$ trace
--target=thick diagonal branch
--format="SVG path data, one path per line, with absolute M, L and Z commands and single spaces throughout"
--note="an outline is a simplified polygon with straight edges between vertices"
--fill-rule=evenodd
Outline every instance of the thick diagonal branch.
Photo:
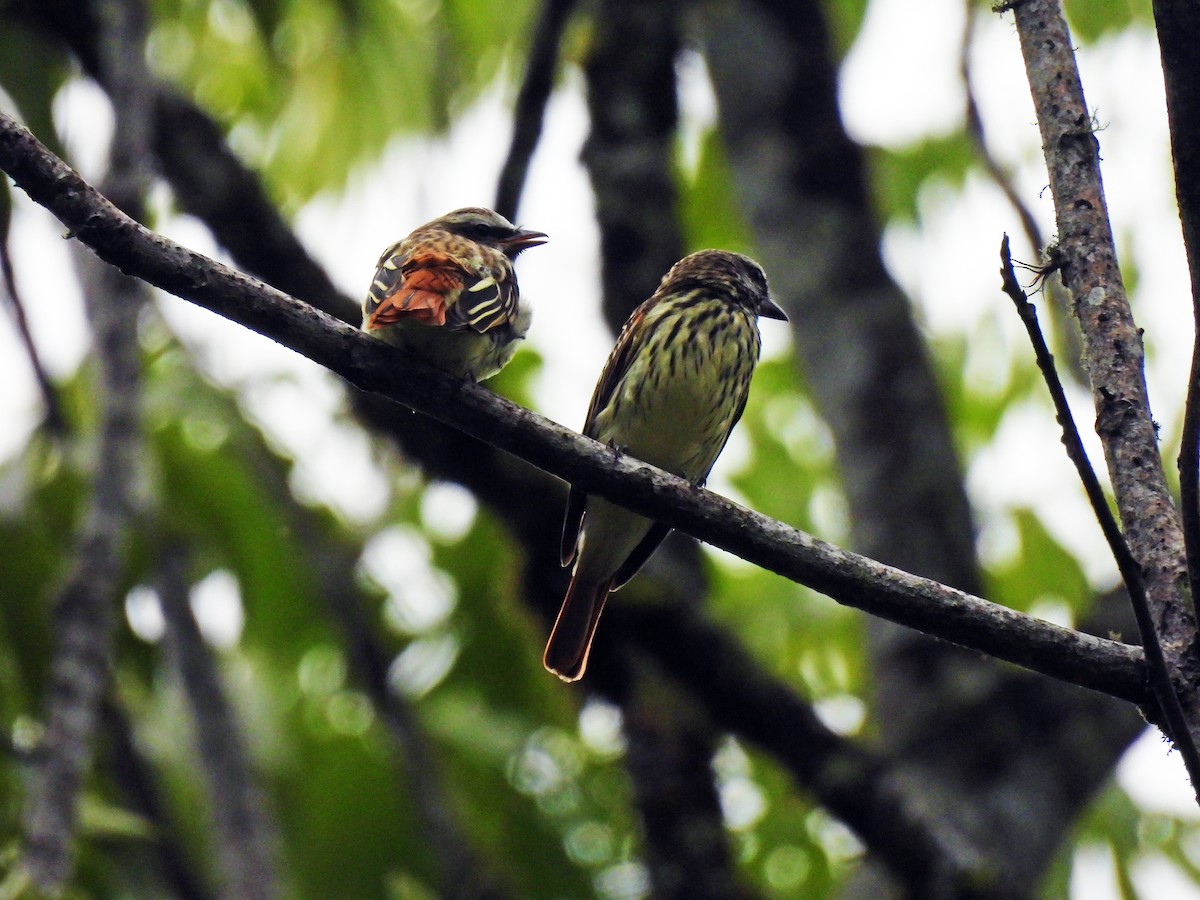
M 1195 323 L 1195 340 L 1179 459 L 1181 505 L 1193 605 L 1200 594 L 1200 53 L 1200 18 L 1194 4 L 1180 0 L 1155 0 L 1153 6 L 1162 61 L 1176 190 L 1185 249 L 1188 261 Z
M 553 78 L 566 25 L 575 0 L 543 0 L 531 43 L 524 74 L 513 112 L 513 131 L 508 154 L 499 177 L 494 208 L 503 215 L 515 221 L 529 168 L 542 132 L 545 112 L 553 86 Z
M 631 458 L 614 456 L 607 448 L 474 385 L 466 384 L 412 360 L 301 302 L 150 231 L 122 214 L 11 118 L 0 114 L 0 164 L 32 198 L 46 206 L 101 258 L 153 284 L 263 334 L 341 375 L 353 384 L 384 395 L 487 442 L 557 476 L 673 526 L 849 605 L 1063 680 L 1135 702 L 1144 701 L 1144 658 L 1139 649 L 1063 628 L 831 546 L 807 534 L 707 492 Z
M 211 648 L 206 645 L 189 603 L 188 555 L 182 544 L 168 540 L 159 560 L 158 591 L 166 627 L 164 645 L 169 663 L 190 709 L 196 761 L 206 778 L 219 865 L 220 897 L 230 900 L 267 900 L 279 896 L 278 869 L 278 831 L 250 759 L 245 733 L 220 678 Z
M 1097 414 L 1096 429 L 1100 436 L 1126 540 L 1141 569 L 1153 622 L 1153 631 L 1142 635 L 1153 674 L 1165 696 L 1177 698 L 1177 704 L 1166 703 L 1167 726 L 1187 765 L 1194 788 L 1200 788 L 1200 669 L 1196 659 L 1196 624 L 1189 598 L 1185 546 L 1179 517 L 1166 483 L 1145 382 L 1142 335 L 1134 322 L 1118 266 L 1099 168 L 1099 149 L 1094 123 L 1088 112 L 1066 22 L 1056 0 L 1024 0 L 1013 7 L 1043 145 L 1058 224 L 1058 262 L 1084 337 L 1086 364 Z
M 135 488 L 141 442 L 139 429 L 141 378 L 136 316 L 144 299 L 144 286 L 87 256 L 80 263 L 93 269 L 85 279 L 85 298 L 96 358 L 99 431 L 88 499 L 72 552 L 66 582 L 54 602 L 53 619 L 55 639 L 47 703 L 45 749 L 31 778 L 24 811 L 25 865 L 37 885 L 50 893 L 60 889 L 71 874 L 79 792 L 92 759 L 101 703 L 108 681 L 116 603 L 126 544 L 136 506 Z M 125 209 L 138 210 L 146 182 L 150 117 L 138 72 L 144 27 L 141 8 L 128 0 L 97 0 L 105 51 L 100 63 L 114 82 L 118 125 L 112 145 L 112 160 L 107 178 L 110 191 Z

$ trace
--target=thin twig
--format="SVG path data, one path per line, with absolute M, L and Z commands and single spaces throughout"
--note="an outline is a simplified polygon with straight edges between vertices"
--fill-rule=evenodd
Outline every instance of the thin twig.
M 519 209 L 520 199 L 533 155 L 541 136 L 546 107 L 553 87 L 553 78 L 566 24 L 575 0 L 544 0 L 531 43 L 523 79 L 515 104 L 510 149 L 499 178 L 494 209 L 514 221 Z
M 475 385 L 468 384 L 393 351 L 360 331 L 266 285 L 147 230 L 122 214 L 11 117 L 0 114 L 0 165 L 31 197 L 49 209 L 101 258 L 146 281 L 278 341 L 360 387 L 385 396 L 487 442 L 580 487 L 677 528 L 854 607 L 1066 681 L 1139 703 L 1146 701 L 1142 650 L 1060 627 L 843 550 L 628 457 L 615 457 L 607 448 Z
M 139 456 L 140 357 L 137 336 L 137 313 L 143 300 L 144 285 L 86 257 L 80 263 L 96 267 L 97 275 L 86 278 L 85 305 L 94 336 L 100 425 L 96 463 L 90 477 L 90 494 L 72 553 L 70 573 L 54 607 L 55 644 L 47 699 L 45 752 L 30 781 L 23 818 L 26 847 L 24 866 L 38 886 L 49 893 L 60 890 L 71 874 L 79 792 L 91 761 L 100 705 L 108 682 L 116 599 L 125 546 L 136 504 L 135 477 Z M 119 88 L 113 93 L 117 120 L 107 181 L 116 199 L 129 210 L 138 209 L 145 181 L 150 112 L 136 69 L 144 51 L 145 10 L 133 0 L 97 0 L 103 37 L 104 65 Z
M 119 698 L 112 691 L 100 710 L 108 745 L 109 767 L 117 784 L 122 788 L 133 811 L 150 823 L 154 836 L 153 848 L 164 885 L 176 900 L 212 900 L 212 895 L 188 858 L 179 829 L 168 813 L 168 805 L 150 764 L 136 740 L 131 722 Z
M 371 700 L 393 745 L 392 759 L 410 797 L 414 817 L 433 856 L 438 878 L 434 885 L 439 896 L 456 900 L 484 897 L 499 900 L 507 895 L 498 875 L 489 868 L 471 842 L 459 820 L 437 751 L 423 728 L 415 709 L 392 685 L 389 675 L 391 656 L 366 616 L 367 602 L 355 572 L 361 548 L 334 540 L 312 509 L 295 502 L 290 493 L 285 467 L 256 436 L 235 438 L 232 450 L 246 461 L 256 481 L 280 509 L 284 509 L 297 544 L 306 548 L 320 577 L 319 592 L 326 611 L 342 632 L 350 674 Z
M 1200 20 L 1193 4 L 1184 0 L 1154 0 L 1153 7 L 1163 69 L 1176 189 L 1183 239 L 1188 261 L 1195 325 L 1195 337 L 1178 462 L 1182 518 L 1192 605 L 1200 604 L 1200 56 L 1196 51 L 1200 36 Z
M 984 169 L 1004 195 L 1020 219 L 1023 233 L 1033 252 L 1044 255 L 1046 248 L 1041 230 L 1031 209 L 1018 192 L 1011 171 L 1002 165 L 990 149 L 971 76 L 970 56 L 971 38 L 978 11 L 977 4 L 971 0 L 965 0 L 965 22 L 960 53 L 960 71 L 966 94 L 966 128 L 975 145 Z M 1053 301 L 1049 306 L 1054 332 L 1066 354 L 1066 371 L 1080 384 L 1087 380 L 1080 360 L 1082 348 L 1081 340 L 1070 319 L 1066 301 L 1058 281 L 1045 284 L 1046 295 Z
M 1088 458 L 1055 365 L 1054 359 L 1041 332 L 1036 309 L 1019 283 L 1014 270 L 1010 249 L 1009 237 L 1005 233 L 1000 246 L 1002 290 L 1013 302 L 1033 347 L 1037 364 L 1043 376 L 1056 411 L 1056 418 L 1063 430 L 1062 441 L 1069 457 L 1076 469 L 1105 538 L 1131 595 L 1136 591 L 1144 599 L 1140 573 L 1108 504 L 1100 482 Z
M 1016 190 L 1011 173 L 1003 167 L 990 150 L 972 82 L 970 60 L 971 39 L 977 14 L 977 5 L 971 0 L 966 0 L 964 28 L 960 50 L 960 72 L 966 95 L 966 129 L 973 141 L 985 170 L 1004 195 L 1019 217 L 1026 239 L 1033 251 L 1040 251 L 1044 245 L 1040 229 L 1031 210 Z
M 990 150 L 972 81 L 969 55 L 972 30 L 978 14 L 978 5 L 971 0 L 965 0 L 966 16 L 960 60 L 960 67 L 967 97 L 966 108 L 967 130 L 974 141 L 985 170 L 1002 192 L 1019 217 L 1027 241 L 1035 253 L 1043 254 L 1047 252 L 1041 231 L 1031 209 L 1018 193 L 1011 171 L 1002 165 Z M 1053 334 L 1066 358 L 1065 370 L 1077 383 L 1086 384 L 1086 374 L 1082 365 L 1082 344 L 1080 335 L 1070 319 L 1069 305 L 1059 281 L 1045 283 L 1045 292 L 1051 301 L 1048 308 L 1054 328 Z
M 1182 712 L 1182 721 L 1169 721 L 1171 736 L 1181 752 L 1195 791 L 1200 789 L 1200 668 L 1196 663 L 1196 621 L 1188 593 L 1188 574 L 1181 522 L 1165 478 L 1145 381 L 1143 339 L 1132 315 L 1119 269 L 1099 166 L 1099 146 L 1084 96 L 1069 30 L 1057 0 L 1024 0 L 1012 7 L 1039 126 L 1057 219 L 1061 269 L 1085 342 L 1085 356 L 1097 417 L 1097 426 L 1126 540 L 1140 568 L 1154 628 L 1144 639 L 1158 643 L 1164 656 L 1170 685 Z
M 17 287 L 8 242 L 11 213 L 11 198 L 0 199 L 0 275 L 11 309 L 18 335 L 29 362 L 44 405 L 44 424 L 51 434 L 62 436 L 66 434 L 68 426 L 58 394 L 43 364 L 30 330 L 23 302 Z M 0 190 L 8 191 L 6 184 Z
M 1151 685 L 1166 724 L 1172 732 L 1184 726 L 1183 714 L 1169 680 L 1168 670 L 1161 648 L 1154 639 L 1153 622 L 1139 566 L 1131 553 L 1109 505 L 1098 477 L 1088 458 L 1050 351 L 1039 326 L 1036 309 L 1020 286 L 1013 267 L 1008 237 L 1005 233 L 1000 246 L 1002 290 L 1012 300 L 1025 327 L 1056 412 L 1056 418 L 1062 429 L 1062 441 L 1079 477 L 1126 587 L 1138 624 L 1149 668 Z
M 232 900 L 266 900 L 279 895 L 277 854 L 278 834 L 263 791 L 254 775 L 244 733 L 219 677 L 212 651 L 205 643 L 189 603 L 188 554 L 180 543 L 168 540 L 160 556 L 157 587 L 166 628 L 164 647 L 171 669 L 188 704 L 195 741 L 195 760 L 206 777 L 219 864 L 220 896 Z

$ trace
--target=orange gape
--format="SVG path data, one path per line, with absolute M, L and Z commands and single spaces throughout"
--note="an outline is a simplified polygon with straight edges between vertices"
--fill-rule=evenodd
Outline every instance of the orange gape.
M 379 306 L 370 317 L 368 327 L 375 328 L 394 324 L 405 318 L 410 318 L 422 324 L 437 326 L 445 325 L 446 319 L 447 295 L 462 289 L 464 271 L 450 259 L 425 259 L 405 273 L 402 283 Z

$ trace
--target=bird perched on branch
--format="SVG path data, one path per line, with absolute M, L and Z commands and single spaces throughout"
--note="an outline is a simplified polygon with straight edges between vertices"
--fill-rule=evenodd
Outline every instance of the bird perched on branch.
M 697 484 L 703 483 L 744 409 L 752 375 L 760 353 L 759 316 L 786 320 L 786 315 L 771 299 L 765 274 L 756 262 L 740 254 L 708 249 L 691 255 L 674 265 L 653 295 L 632 313 L 606 363 L 589 406 L 583 434 Z M 579 679 L 585 671 L 595 630 L 609 593 L 629 582 L 670 531 L 669 527 L 640 516 L 600 497 L 590 497 L 573 486 L 569 495 L 561 546 L 562 565 L 574 564 L 571 581 L 543 656 L 546 668 L 567 682 Z
M 422 226 L 383 252 L 363 306 L 363 330 L 445 371 L 476 381 L 491 377 L 507 364 L 530 326 L 531 314 L 528 305 L 521 303 L 513 261 L 524 249 L 547 242 L 546 234 L 517 227 L 496 212 L 482 208 L 460 208 Z

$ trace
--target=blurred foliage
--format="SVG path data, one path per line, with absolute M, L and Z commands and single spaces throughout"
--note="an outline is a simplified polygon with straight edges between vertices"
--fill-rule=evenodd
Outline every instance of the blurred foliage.
M 414 810 L 410 770 L 354 670 L 329 604 L 331 582 L 348 591 L 386 646 L 393 683 L 432 746 L 451 809 L 473 843 L 519 897 L 638 897 L 641 848 L 622 755 L 619 711 L 596 701 L 583 707 L 539 666 L 542 629 L 519 600 L 520 559 L 502 523 L 443 485 L 426 482 L 385 447 L 371 444 L 385 513 L 360 522 L 298 497 L 297 473 L 238 392 L 205 379 L 196 360 L 152 322 L 146 325 L 145 481 L 154 509 L 138 521 L 126 579 L 131 591 L 114 680 L 139 748 L 156 773 L 189 856 L 208 875 L 212 830 L 203 775 L 191 745 L 192 724 L 152 623 L 134 609 L 155 581 L 154 561 L 166 541 L 186 542 L 195 586 L 217 582 L 245 624 L 214 652 L 279 824 L 289 897 L 422 898 L 436 896 L 426 827 Z M 287 212 L 321 192 L 335 190 L 400 138 L 437 134 L 486 90 L 510 91 L 521 66 L 537 4 L 459 0 L 155 0 L 148 57 L 154 70 L 211 111 Z M 59 385 L 82 440 L 77 444 L 38 433 L 0 469 L 0 722 L 10 752 L 0 759 L 0 833 L 16 834 L 24 772 L 21 757 L 37 744 L 49 646 L 48 603 L 63 572 L 83 494 L 94 415 L 90 366 Z M 719 552 L 708 554 L 712 612 L 766 667 L 811 699 L 830 725 L 850 735 L 870 735 L 864 707 L 871 677 L 861 615 Z M 729 737 L 713 762 L 739 871 L 764 898 L 835 896 L 859 851 L 852 837 L 813 803 L 773 761 Z M 731 452 L 746 447 L 727 479 L 739 500 L 839 544 L 850 534 L 830 437 L 790 359 L 764 360 Z M 986 316 L 967 335 L 937 339 L 934 352 L 959 447 L 968 463 L 993 442 L 1015 408 L 1044 405 L 1038 372 Z M 1046 885 L 1046 896 L 1064 896 L 1078 848 L 1108 847 L 1122 882 L 1142 855 L 1160 856 L 1200 881 L 1195 823 L 1142 812 L 1115 786 L 1091 810 Z M 1022 610 L 1048 604 L 1082 615 L 1092 591 L 1081 564 L 1034 512 L 1016 503 L 1002 512 L 1013 538 L 1009 552 L 988 574 L 992 597 Z M 119 862 L 153 855 L 153 836 L 102 765 L 88 783 L 76 891 L 89 896 L 155 896 L 141 867 Z M 969 137 L 958 131 L 872 154 L 874 196 L 882 220 L 920 225 L 922 191 L 960 188 L 979 168 Z M 753 251 L 720 141 L 704 132 L 693 171 L 680 170 L 680 210 L 688 244 Z M 19 27 L 0 27 L 0 86 L 43 140 L 55 147 L 54 96 L 73 70 L 62 51 Z M 1094 40 L 1149 18 L 1144 0 L 1067 3 L 1079 40 Z M 491 386 L 527 404 L 542 361 L 526 348 Z M 850 46 L 867 10 L 863 1 L 828 4 L 839 49 Z M 0 876 L 14 877 L 15 844 L 0 843 Z M 460 527 L 448 527 L 429 507 L 455 510 Z M 575 26 L 569 45 L 586 45 L 586 26 Z
M 681 179 L 680 192 L 680 217 L 686 231 L 685 237 L 688 246 L 697 249 L 719 247 L 746 253 L 751 251 L 749 231 L 729 187 L 731 177 L 723 146 L 715 129 L 710 129 L 702 136 L 696 170 L 691 177 Z
M 63 48 L 21 23 L 8 20 L 0 30 L 0 90 L 10 98 L 26 125 L 58 154 L 63 150 L 54 125 L 52 110 L 54 97 L 72 73 L 69 56 Z
M 147 50 L 152 67 L 162 76 L 180 85 L 229 128 L 232 143 L 250 165 L 264 174 L 275 198 L 290 212 L 317 193 L 342 187 L 355 166 L 375 159 L 396 136 L 442 131 L 458 112 L 502 76 L 508 81 L 519 72 L 536 4 L 523 0 L 500 4 L 474 0 L 378 0 L 363 3 L 332 0 L 153 0 L 154 24 Z
M 884 219 L 918 219 L 918 196 L 934 179 L 953 189 L 960 188 L 969 172 L 977 171 L 977 161 L 972 139 L 962 129 L 947 135 L 932 137 L 900 150 L 874 148 L 872 163 L 873 193 Z
M 1074 39 L 1087 43 L 1093 43 L 1106 36 L 1121 32 L 1133 25 L 1153 28 L 1153 14 L 1150 0 L 1065 0 L 1064 5 Z

